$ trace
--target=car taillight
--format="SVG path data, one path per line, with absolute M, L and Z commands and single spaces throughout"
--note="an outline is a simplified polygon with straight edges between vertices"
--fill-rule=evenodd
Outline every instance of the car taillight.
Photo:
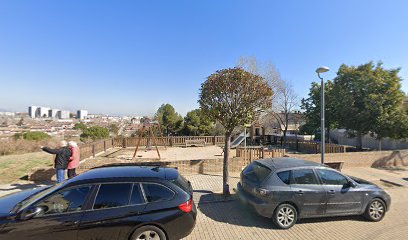
M 179 209 L 182 210 L 182 211 L 187 213 L 192 211 L 194 202 L 193 201 L 191 198 L 190 200 L 180 205 L 179 204 Z

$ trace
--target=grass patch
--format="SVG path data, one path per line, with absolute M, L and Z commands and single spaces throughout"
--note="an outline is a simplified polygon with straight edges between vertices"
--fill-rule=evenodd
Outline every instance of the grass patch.
M 9 155 L 0 157 L 0 183 L 4 184 L 5 183 L 11 183 L 16 182 L 23 178 L 35 168 L 48 168 L 53 166 L 54 155 L 46 154 L 48 153 L 39 152 L 37 153 L 31 153 L 16 155 Z

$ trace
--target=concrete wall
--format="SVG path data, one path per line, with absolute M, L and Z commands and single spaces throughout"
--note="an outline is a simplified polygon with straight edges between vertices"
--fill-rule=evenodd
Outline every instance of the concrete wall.
M 343 167 L 376 167 L 399 166 L 408 166 L 408 150 L 397 150 L 393 151 L 383 151 L 361 152 L 337 153 L 325 154 L 325 162 L 344 162 Z M 321 156 L 320 154 L 289 154 L 290 157 L 294 157 L 317 162 L 320 162 Z
M 364 148 L 375 149 L 379 149 L 381 145 L 381 150 L 389 150 L 408 149 L 408 141 L 407 139 L 403 140 L 396 140 L 389 138 L 385 138 L 380 141 L 372 137 L 368 134 L 362 137 L 362 144 Z M 340 144 L 343 145 L 356 146 L 356 138 L 349 138 L 347 137 L 344 129 L 336 129 L 331 131 L 330 135 L 331 139 L 337 141 L 339 145 Z

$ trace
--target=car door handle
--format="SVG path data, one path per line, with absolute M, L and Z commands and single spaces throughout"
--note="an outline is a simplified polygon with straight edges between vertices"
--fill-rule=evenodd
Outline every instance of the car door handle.
M 302 190 L 298 190 L 296 193 L 296 194 L 303 195 L 303 191 Z
M 328 193 L 334 195 L 335 193 L 335 191 L 333 190 L 329 190 Z
M 65 226 L 71 226 L 78 225 L 79 224 L 79 220 L 75 221 L 68 221 L 63 223 L 62 225 Z

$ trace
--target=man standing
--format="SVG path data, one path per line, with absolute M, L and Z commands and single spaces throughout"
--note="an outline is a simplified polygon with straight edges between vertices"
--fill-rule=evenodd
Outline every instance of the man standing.
M 72 154 L 71 150 L 70 149 L 67 145 L 67 141 L 61 141 L 60 144 L 60 148 L 54 149 L 53 149 L 46 147 L 41 147 L 42 150 L 48 153 L 52 154 L 56 154 L 55 160 L 54 162 L 54 166 L 56 170 L 56 174 L 57 182 L 59 183 L 64 181 L 65 179 L 65 172 L 68 166 L 69 160 Z

